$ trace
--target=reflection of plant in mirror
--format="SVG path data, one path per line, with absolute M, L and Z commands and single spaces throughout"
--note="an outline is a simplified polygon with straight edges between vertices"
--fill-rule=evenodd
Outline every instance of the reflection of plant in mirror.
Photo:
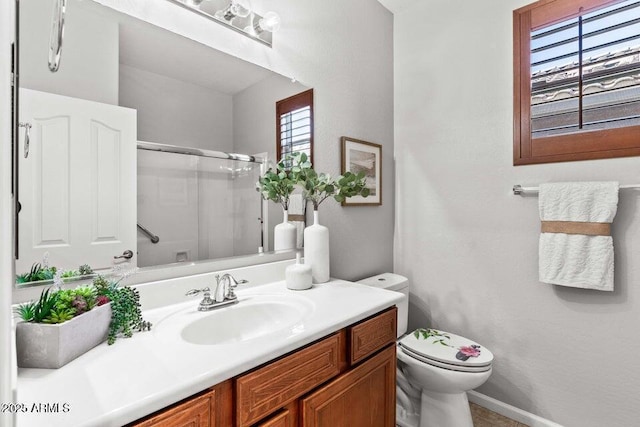
M 277 165 L 275 171 L 271 168 L 260 178 L 255 187 L 265 200 L 270 200 L 281 204 L 284 210 L 288 210 L 290 196 L 293 192 L 303 168 L 310 168 L 311 164 L 308 160 L 308 156 L 303 153 L 296 153 L 285 156 Z
M 49 280 L 53 279 L 57 270 L 56 267 L 52 267 L 44 266 L 40 263 L 34 263 L 28 273 L 24 273 L 16 276 L 16 283 L 23 283 L 35 281 Z
M 78 270 L 71 270 L 61 271 L 55 266 L 50 267 L 43 262 L 44 263 L 34 263 L 30 271 L 27 273 L 20 274 L 16 276 L 16 283 L 21 284 L 31 282 L 49 280 L 54 280 L 58 272 L 60 277 L 61 278 L 73 278 L 93 274 L 92 268 L 87 264 L 80 266 Z

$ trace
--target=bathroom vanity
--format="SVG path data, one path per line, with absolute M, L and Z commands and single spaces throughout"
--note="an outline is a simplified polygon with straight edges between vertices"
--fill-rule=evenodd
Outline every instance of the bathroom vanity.
M 395 352 L 396 308 L 392 307 L 365 320 L 345 328 L 307 346 L 218 385 L 132 424 L 137 427 L 192 425 L 205 426 L 310 426 L 334 426 L 343 425 L 392 426 L 395 421 L 395 376 L 396 356 Z
M 154 324 L 152 332 L 136 333 L 132 339 L 120 339 L 112 346 L 102 344 L 58 370 L 20 369 L 18 381 L 18 402 L 29 406 L 36 402 L 56 402 L 68 408 L 67 412 L 41 413 L 28 411 L 18 414 L 17 427 L 38 425 L 59 426 L 243 426 L 393 426 L 395 417 L 396 305 L 402 300 L 401 294 L 336 279 L 303 292 L 288 290 L 282 281 L 237 290 L 239 304 L 208 312 L 197 312 L 198 298 L 183 301 L 184 285 L 177 279 L 161 292 L 179 294 L 181 302 L 143 311 L 143 316 Z

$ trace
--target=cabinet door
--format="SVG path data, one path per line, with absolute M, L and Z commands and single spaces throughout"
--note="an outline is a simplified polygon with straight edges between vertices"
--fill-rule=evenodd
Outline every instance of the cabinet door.
M 210 392 L 190 400 L 164 411 L 155 416 L 140 423 L 137 423 L 130 427 L 213 427 L 211 420 L 212 403 L 215 397 L 215 391 Z
M 127 427 L 231 427 L 233 416 L 233 392 L 231 380 L 226 382 L 219 384 L 205 393 L 191 398 L 183 402 L 164 409 L 143 419 L 128 425 Z
M 391 427 L 395 425 L 395 401 L 396 361 L 395 346 L 390 346 L 352 370 L 339 377 L 302 400 L 302 427 Z
M 94 269 L 111 267 L 114 256 L 121 255 L 126 249 L 133 252 L 132 265 L 136 264 L 136 152 L 137 136 L 136 111 L 132 109 L 27 89 L 20 89 L 20 119 L 32 125 L 28 156 L 24 156 L 24 129 L 21 128 L 19 176 L 21 210 L 19 214 L 19 259 L 15 266 L 19 273 L 28 272 L 34 262 L 42 262 L 44 253 L 49 253 L 49 264 L 63 269 L 77 269 L 80 264 L 90 264 Z

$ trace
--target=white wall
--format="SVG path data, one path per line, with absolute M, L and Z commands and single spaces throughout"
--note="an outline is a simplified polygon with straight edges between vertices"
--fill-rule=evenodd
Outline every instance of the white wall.
M 490 349 L 495 355 L 493 375 L 480 392 L 566 426 L 619 427 L 638 425 L 640 414 L 637 392 L 640 375 L 637 359 L 640 349 L 636 326 L 640 323 L 640 191 L 626 190 L 621 193 L 618 213 L 613 228 L 616 256 L 615 292 L 610 293 L 558 287 L 537 282 L 537 258 L 539 227 L 537 197 L 514 196 L 511 189 L 514 184 L 535 185 L 542 182 L 573 180 L 618 180 L 623 183 L 639 183 L 640 158 L 633 158 L 512 167 L 512 10 L 528 2 L 524 0 L 489 0 L 480 2 L 435 0 L 417 3 L 394 16 L 397 201 L 395 271 L 411 278 L 411 326 L 430 325 L 472 338 Z
M 274 75 L 234 95 L 234 146 L 237 153 L 255 154 L 266 151 L 271 162 L 275 164 L 276 154 L 276 113 L 275 106 L 276 102 L 310 89 L 298 82 L 293 83 L 290 79 L 278 75 Z M 269 226 L 267 230 L 269 245 L 265 250 L 273 250 L 273 238 L 274 226 L 283 221 L 283 214 L 282 207 L 278 204 L 268 202 L 268 220 Z
M 138 109 L 138 140 L 222 151 L 232 151 L 233 144 L 232 105 L 232 96 L 214 90 L 121 64 L 120 69 L 120 78 L 119 97 L 120 105 Z
M 91 9 L 81 0 L 68 1 L 65 18 L 65 31 L 59 72 L 51 73 L 48 68 L 49 37 L 53 16 L 54 0 L 20 0 L 20 86 L 42 91 L 116 105 L 118 104 L 118 24 L 109 19 L 103 19 L 95 9 Z
M 15 341 L 12 329 L 12 314 L 11 306 L 14 277 L 13 248 L 13 214 L 14 210 L 11 186 L 11 169 L 12 165 L 11 146 L 11 91 L 11 43 L 14 39 L 14 2 L 0 2 L 0 41 L 0 76 L 0 122 L 0 237 L 0 285 L 0 342 L 0 403 L 6 403 L 15 402 L 14 395 L 15 390 L 17 369 L 14 356 L 15 352 Z M 13 414 L 9 411 L 0 411 L 0 426 L 13 426 Z
M 355 279 L 392 269 L 392 256 L 394 187 L 393 148 L 393 69 L 392 14 L 375 0 L 329 1 L 257 0 L 251 2 L 258 13 L 274 9 L 281 15 L 283 24 L 271 49 L 171 3 L 152 0 L 129 1 L 123 0 L 97 0 L 103 4 L 110 6 L 218 49 L 288 76 L 294 76 L 305 85 L 314 88 L 316 125 L 315 130 L 315 164 L 318 169 L 333 174 L 340 173 L 340 136 L 344 135 L 383 144 L 383 207 L 344 208 L 330 200 L 321 206 L 320 221 L 330 228 L 331 246 L 331 274 L 338 278 Z

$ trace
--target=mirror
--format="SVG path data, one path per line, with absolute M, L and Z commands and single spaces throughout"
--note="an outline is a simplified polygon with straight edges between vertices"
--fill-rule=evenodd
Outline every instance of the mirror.
M 19 27 L 19 120 L 32 126 L 19 128 L 19 201 L 21 205 L 18 228 L 19 255 L 15 265 L 19 283 L 51 278 L 52 272 L 43 267 L 54 266 L 72 276 L 80 275 L 79 266 L 87 264 L 94 270 L 109 269 L 122 261 L 145 268 L 249 255 L 272 250 L 272 228 L 283 219 L 280 210 L 261 201 L 254 182 L 275 156 L 275 102 L 309 89 L 285 77 L 91 1 L 68 0 L 59 70 L 52 73 L 47 65 L 54 0 L 20 0 Z

